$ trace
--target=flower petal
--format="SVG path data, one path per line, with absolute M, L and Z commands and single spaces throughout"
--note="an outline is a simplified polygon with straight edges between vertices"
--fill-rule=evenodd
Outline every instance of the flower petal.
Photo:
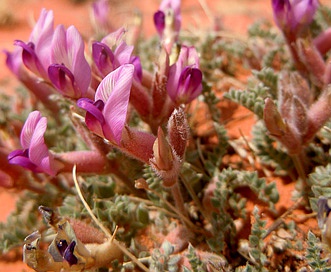
M 110 4 L 108 0 L 97 0 L 99 1 L 94 1 L 92 5 L 92 15 L 97 27 L 102 29 L 107 30 L 109 26 L 109 21 L 108 23 L 109 18 Z
M 26 44 L 23 41 L 17 40 L 13 43 L 19 46 L 23 49 L 22 54 L 22 59 L 25 66 L 31 71 L 37 75 L 41 75 L 40 76 L 45 78 L 47 76 L 46 72 L 37 55 L 35 51 L 35 46 L 34 44 L 30 42 Z
M 89 65 L 85 58 L 84 53 L 84 43 L 82 38 L 76 28 L 72 26 L 66 31 L 62 25 L 59 25 L 55 30 L 52 42 L 52 52 L 51 57 L 52 63 L 57 64 L 63 65 L 69 69 L 73 75 L 75 79 L 75 93 L 74 97 L 76 98 L 84 96 L 88 89 L 91 79 L 91 70 Z
M 38 123 L 41 119 L 42 118 L 40 112 L 38 111 L 34 111 L 30 113 L 22 129 L 22 131 L 20 137 L 21 147 L 22 145 L 23 149 L 28 149 L 30 146 L 33 135 Z M 44 133 L 46 129 L 45 127 L 45 130 L 41 133 Z
M 101 97 L 105 98 L 108 96 L 103 113 L 107 125 L 103 127 L 106 138 L 110 140 L 115 140 L 116 144 L 120 144 L 123 129 L 125 124 L 130 95 L 131 88 L 133 79 L 134 67 L 132 64 L 127 64 L 120 67 L 116 70 L 108 75 L 101 83 L 96 93 L 96 97 Z
M 174 30 L 177 32 L 179 32 L 181 27 L 181 13 L 180 8 L 181 4 L 181 0 L 163 0 L 160 5 L 159 10 L 163 11 L 165 13 L 170 9 L 173 11 L 174 15 Z
M 51 62 L 57 64 L 63 64 L 69 68 L 70 69 L 71 67 L 67 53 L 67 46 L 66 31 L 63 25 L 60 25 L 56 27 L 53 37 L 51 47 L 52 47 L 51 54 Z
M 117 47 L 114 53 L 116 61 L 117 59 L 118 65 L 118 66 L 114 68 L 118 68 L 121 65 L 126 64 L 130 62 L 131 55 L 133 51 L 134 47 L 135 46 L 128 46 L 123 40 Z
M 141 82 L 143 74 L 142 71 L 143 71 L 140 59 L 138 56 L 132 56 L 130 59 L 130 63 L 134 65 L 135 69 L 135 71 L 134 75 L 136 79 Z
M 110 72 L 114 70 L 113 64 L 114 60 L 114 55 L 110 48 L 105 44 L 103 43 L 98 42 L 94 42 L 92 45 L 92 56 L 95 64 L 102 75 L 103 77 L 110 73 Z
M 8 160 L 10 164 L 19 165 L 34 172 L 41 172 L 37 170 L 39 169 L 38 168 L 35 164 L 31 162 L 29 158 L 24 156 L 18 155 L 19 153 L 23 154 L 23 151 L 21 150 L 15 150 L 8 155 Z
M 74 76 L 70 70 L 65 66 L 60 64 L 53 64 L 48 67 L 48 76 L 50 80 L 54 85 L 63 95 L 68 97 L 77 98 L 81 97 L 81 94 L 77 86 L 77 84 Z
M 102 127 L 105 123 L 105 120 L 102 111 L 104 107 L 104 103 L 100 100 L 97 100 L 97 101 L 93 103 L 93 101 L 89 99 L 85 98 L 82 98 L 77 101 L 77 105 L 81 108 L 85 109 L 87 111 L 85 119 L 86 124 L 88 128 L 96 134 L 102 137 L 104 137 Z
M 70 68 L 75 77 L 80 92 L 84 95 L 87 91 L 91 81 L 91 70 L 89 65 L 84 55 L 84 42 L 79 32 L 74 26 L 70 26 L 67 30 L 66 34 L 67 40 L 67 52 L 70 64 L 71 64 Z
M 154 24 L 159 35 L 162 36 L 163 32 L 165 28 L 165 13 L 163 11 L 159 10 L 154 14 Z
M 51 49 L 51 45 L 54 32 L 54 20 L 53 11 L 48 11 L 45 9 L 43 9 L 35 26 L 34 27 L 30 36 L 30 41 L 35 44 L 35 51 L 45 71 L 46 71 L 48 67 L 51 63 L 51 57 L 50 53 Z
M 180 78 L 179 79 L 179 85 L 178 87 L 179 93 L 176 95 L 186 97 L 185 102 L 186 103 L 188 103 L 198 96 L 201 92 L 202 88 L 201 82 L 202 84 L 202 73 L 199 69 L 188 67 L 186 67 L 181 74 Z
M 13 73 L 19 78 L 21 77 L 21 68 L 23 64 L 22 61 L 22 48 L 20 47 L 16 47 L 13 52 L 10 52 L 6 50 L 4 50 L 4 52 L 6 55 L 6 65 L 11 71 Z
M 63 258 L 68 262 L 70 266 L 74 265 L 78 263 L 78 259 L 77 258 L 74 254 L 74 250 L 76 245 L 76 242 L 74 241 L 72 241 L 68 246 L 64 252 L 63 254 Z
M 48 11 L 46 9 L 42 9 L 39 18 L 32 31 L 30 37 L 30 41 L 37 45 L 43 43 L 45 43 L 53 34 L 54 30 L 54 19 L 53 12 L 52 10 Z
M 110 49 L 113 49 L 123 40 L 124 36 L 125 32 L 126 34 L 126 29 L 123 27 L 122 27 L 117 30 L 116 31 L 109 34 L 101 40 L 101 42 L 107 45 Z
M 42 171 L 51 175 L 55 175 L 56 173 L 55 169 L 52 168 L 53 162 L 53 157 L 51 153 L 49 151 L 44 141 L 44 134 L 46 130 L 47 126 L 47 121 L 46 117 L 42 117 L 38 123 L 35 129 L 32 137 L 31 140 L 29 151 L 29 157 L 30 161 L 39 167 L 41 171 Z

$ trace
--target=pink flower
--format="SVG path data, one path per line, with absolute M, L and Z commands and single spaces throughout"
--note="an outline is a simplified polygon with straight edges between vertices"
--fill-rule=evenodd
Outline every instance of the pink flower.
M 285 32 L 289 32 L 296 33 L 306 26 L 310 24 L 319 5 L 318 0 L 272 0 L 272 4 L 275 21 L 278 26 Z
M 190 102 L 202 93 L 202 73 L 199 68 L 199 60 L 198 55 L 194 47 L 182 46 L 177 62 L 169 67 L 169 73 L 167 85 L 168 94 L 172 100 L 177 106 L 181 104 L 186 104 Z
M 167 19 L 166 18 L 169 13 L 171 13 L 172 19 L 171 24 L 172 22 L 172 30 L 176 33 L 178 34 L 180 30 L 181 26 L 181 16 L 180 7 L 181 1 L 179 0 L 163 0 L 160 6 L 158 11 L 154 14 L 154 23 L 156 28 L 158 32 L 161 37 L 163 36 L 164 31 L 166 28 Z
M 92 45 L 92 57 L 97 68 L 101 76 L 104 77 L 108 74 L 116 69 L 122 65 L 130 63 L 135 66 L 135 77 L 140 81 L 142 77 L 142 69 L 139 57 L 133 56 L 132 55 L 134 48 L 133 46 L 130 46 L 125 43 L 123 35 L 125 34 L 125 28 L 121 28 L 118 30 L 110 34 L 103 38 L 101 42 L 94 42 Z
M 37 22 L 33 29 L 29 39 L 29 43 L 25 43 L 19 40 L 15 41 L 15 45 L 22 47 L 22 58 L 23 62 L 28 69 L 33 72 L 37 75 L 43 77 L 45 80 L 47 77 L 47 69 L 50 62 L 50 47 L 54 30 L 54 23 L 53 12 L 43 9 Z
M 87 111 L 85 121 L 88 128 L 96 134 L 106 139 L 115 144 L 119 145 L 122 137 L 122 132 L 125 125 L 133 77 L 134 67 L 132 64 L 125 64 L 109 74 L 102 80 L 95 94 L 95 101 L 86 98 L 82 98 L 77 101 L 77 105 Z
M 16 49 L 12 52 L 10 52 L 6 50 L 4 52 L 6 55 L 6 65 L 16 77 L 20 79 L 22 75 L 22 64 L 23 66 L 22 59 L 22 48 L 14 48 Z
M 92 18 L 96 28 L 98 30 L 100 29 L 106 32 L 107 31 L 108 31 L 110 27 L 109 20 L 110 2 L 107 0 L 96 0 L 92 5 Z
M 122 65 L 130 63 L 130 60 L 133 49 L 133 46 L 127 46 L 123 40 L 113 51 L 104 43 L 100 42 L 94 42 L 92 46 L 92 53 L 93 59 L 99 71 L 103 77 L 105 76 Z
M 28 43 L 18 40 L 14 43 L 22 48 L 22 61 L 27 68 L 38 76 L 41 77 L 47 81 L 51 81 L 61 94 L 68 97 L 77 98 L 84 96 L 88 90 L 91 79 L 91 70 L 88 63 L 85 58 L 84 53 L 84 42 L 76 28 L 72 26 L 65 30 L 63 26 L 59 26 L 54 30 L 54 23 L 53 12 L 43 9 L 37 23 L 35 24 Z M 13 59 L 7 59 L 9 65 L 13 66 Z M 6 57 L 11 57 L 8 53 Z
M 8 155 L 8 159 L 11 164 L 15 164 L 20 165 L 32 171 L 37 172 L 43 172 L 53 176 L 55 176 L 57 172 L 54 161 L 53 155 L 49 151 L 44 141 L 44 134 L 46 130 L 47 126 L 47 121 L 46 117 L 42 117 L 39 111 L 35 111 L 30 113 L 23 127 L 20 138 L 21 145 L 23 149 L 21 150 L 16 150 L 12 152 Z
M 53 38 L 51 48 L 51 60 L 52 64 L 48 67 L 48 74 L 49 78 L 59 92 L 66 96 L 74 98 L 80 98 L 86 94 L 90 84 L 91 78 L 91 70 L 89 65 L 84 56 L 84 42 L 80 34 L 74 26 L 70 26 L 67 30 L 61 25 L 56 28 Z

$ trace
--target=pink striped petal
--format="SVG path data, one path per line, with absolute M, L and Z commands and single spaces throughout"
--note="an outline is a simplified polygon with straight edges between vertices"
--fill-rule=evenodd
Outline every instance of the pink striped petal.
M 98 42 L 94 42 L 92 45 L 92 55 L 94 62 L 102 76 L 104 77 L 112 71 L 114 70 L 113 61 L 114 63 L 114 55 L 110 48 L 105 44 L 103 43 Z
M 30 42 L 33 42 L 35 45 L 35 50 L 41 63 L 43 67 L 45 71 L 51 63 L 51 55 L 50 57 L 52 39 L 54 32 L 54 20 L 53 11 L 48 11 L 45 9 L 43 9 L 37 22 L 33 29 L 33 30 L 30 36 Z
M 54 33 L 51 48 L 52 46 L 51 57 L 51 62 L 55 64 L 63 64 L 70 69 L 71 67 L 70 63 L 69 62 L 69 58 L 67 54 L 67 46 L 66 35 L 66 31 L 63 25 L 58 25 L 60 26 L 57 26 Z
M 46 130 L 47 126 L 47 121 L 46 117 L 41 117 L 34 130 L 33 133 L 30 144 L 29 153 L 29 157 L 31 161 L 37 165 L 40 165 L 43 158 L 48 156 L 48 149 L 45 144 L 44 141 L 44 134 Z
M 28 149 L 30 146 L 33 135 L 38 123 L 41 119 L 42 118 L 40 112 L 38 111 L 34 111 L 30 113 L 22 129 L 21 136 L 20 134 L 20 139 L 21 145 L 23 149 Z M 46 128 L 40 133 L 45 133 Z
M 91 81 L 91 71 L 90 66 L 85 58 L 84 53 L 84 42 L 79 32 L 74 26 L 70 26 L 67 30 L 66 36 L 67 38 L 67 52 L 70 63 L 71 61 L 71 66 L 67 66 L 72 68 L 71 70 L 75 77 L 76 83 L 83 96 L 87 91 Z
M 123 40 L 116 48 L 114 53 L 115 57 L 119 64 L 120 65 L 126 64 L 130 62 L 131 55 L 133 51 L 134 47 L 135 46 L 128 46 Z
M 133 79 L 134 67 L 132 64 L 127 64 L 120 67 L 108 75 L 101 83 L 97 90 L 96 95 L 96 99 L 100 99 L 105 101 L 105 107 L 103 113 L 107 125 L 103 127 L 106 138 L 110 140 L 114 140 L 118 144 L 120 144 L 121 137 L 123 128 L 125 124 L 131 89 Z

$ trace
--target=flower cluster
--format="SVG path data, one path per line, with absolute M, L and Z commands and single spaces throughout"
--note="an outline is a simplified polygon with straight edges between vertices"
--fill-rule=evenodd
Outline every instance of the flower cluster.
M 160 172 L 160 158 L 167 155 L 163 152 L 171 152 L 171 158 L 177 166 L 167 169 L 176 180 L 188 138 L 188 132 L 182 141 L 170 142 L 169 151 L 164 151 L 160 143 L 165 136 L 160 132 L 162 126 L 168 123 L 168 135 L 175 135 L 180 121 L 187 131 L 186 117 L 182 109 L 202 92 L 202 73 L 199 68 L 199 58 L 197 52 L 193 46 L 180 45 L 180 52 L 173 55 L 171 48 L 179 46 L 172 43 L 163 44 L 170 27 L 159 18 L 160 13 L 174 14 L 174 27 L 170 30 L 177 34 L 175 40 L 178 44 L 178 36 L 180 29 L 180 1 L 164 1 L 154 18 L 157 28 L 161 35 L 160 46 L 160 55 L 154 75 L 147 71 L 143 71 L 139 56 L 133 56 L 134 46 L 126 43 L 126 29 L 121 28 L 102 37 L 100 41 L 91 41 L 90 59 L 86 57 L 84 41 L 77 29 L 73 25 L 66 29 L 61 25 L 54 28 L 53 12 L 43 9 L 37 22 L 33 29 L 28 42 L 18 40 L 14 42 L 17 47 L 14 52 L 7 52 L 7 64 L 10 69 L 41 102 L 56 114 L 60 108 L 50 98 L 52 94 L 59 94 L 69 102 L 75 114 L 85 114 L 85 121 L 87 130 L 76 124 L 77 129 L 90 147 L 90 151 L 74 151 L 62 153 L 52 153 L 48 149 L 43 139 L 48 121 L 37 110 L 29 115 L 21 134 L 21 144 L 23 149 L 12 152 L 8 157 L 11 164 L 17 164 L 36 172 L 43 172 L 54 176 L 58 173 L 68 171 L 75 163 L 78 167 L 78 171 L 89 172 L 115 172 L 114 167 L 110 166 L 106 157 L 107 151 L 99 147 L 94 134 L 122 152 L 145 163 L 151 163 L 156 171 Z M 128 112 L 132 106 L 150 128 L 151 132 L 139 130 L 129 125 L 130 116 Z M 104 12 L 101 12 L 104 1 L 97 1 L 93 7 L 93 14 L 96 24 L 106 25 Z M 170 124 L 174 118 L 179 120 L 175 126 Z M 91 165 L 91 158 L 96 158 Z
M 66 30 L 61 24 L 54 29 L 53 15 L 52 11 L 48 11 L 44 9 L 41 13 L 40 17 L 33 30 L 27 43 L 19 40 L 15 41 L 15 45 L 19 46 L 18 51 L 22 50 L 21 60 L 27 69 L 31 71 L 39 80 L 43 80 L 52 84 L 56 90 L 66 97 L 77 98 L 84 96 L 87 94 L 91 79 L 91 69 L 84 55 L 84 41 L 76 28 L 72 25 Z M 20 58 L 20 55 L 16 54 L 16 58 Z M 12 60 L 19 63 L 19 60 Z

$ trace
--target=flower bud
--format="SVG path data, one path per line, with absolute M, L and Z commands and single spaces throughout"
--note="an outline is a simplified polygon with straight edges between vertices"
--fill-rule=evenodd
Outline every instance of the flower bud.
M 292 33 L 297 34 L 307 26 L 311 23 L 318 7 L 318 0 L 272 0 L 272 4 L 274 17 L 275 21 L 278 26 L 285 34 Z
M 279 96 L 278 103 L 279 111 L 271 99 L 267 98 L 265 102 L 264 117 L 265 124 L 271 135 L 278 139 L 288 150 L 289 154 L 298 154 L 302 149 L 315 135 L 319 130 L 331 116 L 330 104 L 331 102 L 331 88 L 326 88 L 322 93 L 316 102 L 312 104 L 313 99 L 313 95 L 306 81 L 296 73 L 292 74 L 282 73 L 278 85 Z
M 263 116 L 265 124 L 267 128 L 271 135 L 277 138 L 277 137 L 281 137 L 285 133 L 286 129 L 286 125 L 283 120 L 279 112 L 278 111 L 276 106 L 272 100 L 273 99 L 267 98 L 265 101 L 264 115 Z
M 330 118 L 331 116 L 331 110 L 330 106 L 331 102 L 331 86 L 329 85 L 322 93 L 318 99 L 314 104 L 312 104 L 308 111 L 308 123 L 308 127 L 307 132 L 304 139 L 306 143 L 307 142 L 310 141 L 314 136 L 324 125 Z
M 314 45 L 317 49 L 322 55 L 326 54 L 331 48 L 331 28 L 329 28 L 324 31 L 324 32 L 319 33 L 317 37 L 313 40 Z
M 154 23 L 156 28 L 159 35 L 162 39 L 162 42 L 166 49 L 168 53 L 170 53 L 173 45 L 178 39 L 178 34 L 180 30 L 181 23 L 180 0 L 163 0 L 160 6 L 158 11 L 154 15 Z
M 168 131 L 170 144 L 171 144 L 176 152 L 177 155 L 182 159 L 183 159 L 188 141 L 189 135 L 189 128 L 185 114 L 185 113 L 182 108 L 179 108 L 174 110 L 168 122 Z
M 297 43 L 297 48 L 300 60 L 305 66 L 311 77 L 314 84 L 320 87 L 323 87 L 325 82 L 325 76 L 324 78 L 326 68 L 324 60 L 322 56 L 312 43 L 308 42 L 307 41 L 302 39 L 298 39 L 296 45 Z
M 186 104 L 190 102 L 201 94 L 202 90 L 202 73 L 199 67 L 199 59 L 198 54 L 194 47 L 181 46 L 180 52 L 177 60 L 174 64 L 170 66 L 168 80 L 167 84 L 167 88 L 169 96 L 176 105 L 177 107 L 181 104 Z
M 167 171 L 171 169 L 172 168 L 173 160 L 173 156 L 171 147 L 168 142 L 161 128 L 159 126 L 157 138 L 154 143 L 153 148 L 154 157 L 155 161 L 155 165 L 156 165 L 158 169 Z
M 159 176 L 163 181 L 163 186 L 170 187 L 174 185 L 177 181 L 177 180 L 182 162 L 166 138 L 161 128 L 159 128 L 157 138 L 154 143 L 153 147 L 153 151 L 154 155 L 152 159 L 150 159 L 150 163 L 153 169 Z
M 281 142 L 288 150 L 289 154 L 296 154 L 300 152 L 302 147 L 302 141 L 301 136 L 296 127 L 285 122 L 284 121 L 281 115 L 278 111 L 273 101 L 268 97 L 265 102 L 264 115 L 264 120 L 266 127 L 271 135 Z
M 96 0 L 92 5 L 91 14 L 92 24 L 96 31 L 102 35 L 108 33 L 111 28 L 111 26 L 109 20 L 110 6 L 110 2 L 107 0 Z

